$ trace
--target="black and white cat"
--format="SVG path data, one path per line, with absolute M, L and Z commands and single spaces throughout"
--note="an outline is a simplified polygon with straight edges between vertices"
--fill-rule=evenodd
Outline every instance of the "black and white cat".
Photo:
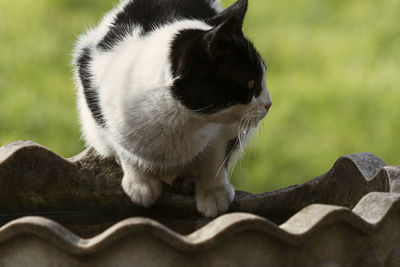
M 213 217 L 226 211 L 234 197 L 234 191 L 228 180 L 228 169 L 232 160 L 238 153 L 238 142 L 244 143 L 250 129 L 255 128 L 260 120 L 265 117 L 272 103 L 265 81 L 265 64 L 253 46 L 244 36 L 241 29 L 248 4 L 246 0 L 239 0 L 223 12 L 217 0 L 125 0 L 106 15 L 98 26 L 81 36 L 76 47 L 74 63 L 76 67 L 75 75 L 78 94 L 78 106 L 83 133 L 88 145 L 93 146 L 103 157 L 118 155 L 124 172 L 122 187 L 134 203 L 149 208 L 160 196 L 162 192 L 160 177 L 187 176 L 196 177 L 196 201 L 198 210 L 206 216 Z

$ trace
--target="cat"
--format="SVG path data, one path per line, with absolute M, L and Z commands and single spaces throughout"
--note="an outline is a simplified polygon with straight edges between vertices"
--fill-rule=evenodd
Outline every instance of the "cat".
M 127 0 L 122 2 L 104 17 L 98 26 L 89 30 L 79 38 L 74 53 L 75 78 L 77 90 L 77 103 L 83 136 L 89 146 L 93 146 L 99 154 L 105 157 L 117 156 L 123 170 L 122 188 L 134 203 L 146 207 L 151 207 L 162 194 L 161 177 L 184 176 L 197 178 L 195 198 L 198 211 L 208 217 L 215 217 L 227 211 L 235 193 L 228 179 L 228 171 L 251 132 L 266 115 L 272 104 L 270 94 L 266 86 L 266 65 L 252 43 L 246 39 L 242 31 L 242 26 L 248 5 L 248 0 L 239 0 L 223 11 L 217 0 Z

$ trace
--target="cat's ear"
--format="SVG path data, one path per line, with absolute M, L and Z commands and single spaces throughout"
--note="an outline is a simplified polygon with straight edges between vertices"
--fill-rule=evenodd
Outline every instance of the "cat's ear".
M 248 0 L 238 0 L 233 4 L 229 7 L 227 8 L 217 15 L 209 19 L 207 22 L 212 25 L 215 26 L 219 25 L 233 17 L 237 20 L 238 26 L 239 24 L 241 28 L 242 27 L 245 15 L 247 11 L 248 5 Z
M 226 41 L 232 38 L 234 34 L 240 34 L 241 32 L 241 26 L 235 17 L 232 17 L 227 20 L 216 26 L 204 34 L 204 35 L 203 39 L 210 45 L 217 42 L 221 41 L 226 40 Z
M 207 46 L 207 50 L 209 55 L 212 60 L 216 58 L 219 54 L 223 54 L 225 49 L 230 46 L 231 41 L 235 35 L 238 36 L 243 36 L 242 28 L 245 15 L 247 10 L 248 4 L 248 0 L 238 0 L 238 1 L 214 17 L 211 18 L 206 22 L 215 27 L 204 34 L 203 40 Z
M 231 40 L 233 39 L 234 35 L 242 35 L 241 29 L 241 25 L 235 17 L 231 17 L 231 18 L 219 25 L 206 32 L 203 37 L 203 41 L 206 47 L 207 52 L 209 56 L 212 61 L 216 59 L 220 54 L 224 54 L 231 44 Z

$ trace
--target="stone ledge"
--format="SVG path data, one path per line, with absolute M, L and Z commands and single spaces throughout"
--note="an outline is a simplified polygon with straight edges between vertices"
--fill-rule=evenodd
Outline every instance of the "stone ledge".
M 387 220 L 400 219 L 400 194 L 394 194 L 373 192 L 366 195 L 353 210 L 339 206 L 315 204 L 308 206 L 297 213 L 287 221 L 279 226 L 261 217 L 247 213 L 232 213 L 221 216 L 189 235 L 181 235 L 153 220 L 140 217 L 127 219 L 117 223 L 102 233 L 92 238 L 85 239 L 81 238 L 54 221 L 41 217 L 24 217 L 13 221 L 0 228 L 0 242 L 6 242 L 20 235 L 32 235 L 51 242 L 73 254 L 88 254 L 97 253 L 127 236 L 144 233 L 162 241 L 175 249 L 186 251 L 208 250 L 218 245 L 222 240 L 244 232 L 256 231 L 259 235 L 266 235 L 277 239 L 287 245 L 296 246 L 312 240 L 313 236 L 329 227 L 336 227 L 336 224 L 344 224 L 351 227 L 354 232 L 366 234 L 374 234 Z M 373 216 L 370 214 L 379 214 Z
M 181 194 L 165 183 L 163 196 L 152 209 L 146 209 L 133 205 L 120 189 L 122 171 L 114 159 L 101 159 L 90 149 L 71 159 L 65 159 L 31 141 L 12 143 L 0 148 L 0 224 L 0 265 L 19 261 L 33 253 L 46 255 L 46 251 L 51 250 L 57 258 L 36 257 L 38 266 L 53 263 L 73 265 L 120 264 L 124 260 L 149 265 L 171 264 L 175 266 L 183 266 L 190 264 L 221 266 L 216 263 L 231 265 L 256 265 L 293 266 L 400 266 L 400 167 L 386 165 L 381 159 L 370 153 L 353 154 L 339 158 L 330 171 L 302 185 L 293 186 L 282 190 L 255 195 L 238 191 L 229 213 L 212 221 L 201 216 L 196 210 L 193 197 Z M 157 251 L 159 258 L 150 257 L 153 248 Z M 10 248 L 18 249 L 19 253 L 14 255 Z M 42 217 L 23 217 L 27 215 L 34 215 Z M 247 261 L 243 261 L 241 257 L 247 257 Z M 140 248 L 140 244 L 149 249 Z

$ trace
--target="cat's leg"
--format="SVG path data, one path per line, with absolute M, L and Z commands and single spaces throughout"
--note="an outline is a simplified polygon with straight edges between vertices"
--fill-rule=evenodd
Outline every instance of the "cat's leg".
M 124 176 L 122 180 L 122 187 L 125 192 L 135 204 L 145 207 L 149 207 L 155 203 L 157 199 L 161 196 L 162 190 L 162 184 L 160 179 L 151 175 L 140 170 L 123 157 L 119 156 L 124 173 Z
M 196 201 L 197 209 L 204 215 L 208 217 L 215 217 L 227 211 L 231 202 L 233 201 L 235 194 L 234 190 L 228 179 L 228 165 L 226 161 L 228 156 L 226 153 L 227 140 L 217 140 L 207 152 L 203 154 L 198 167 L 200 168 L 200 174 L 196 189 Z
M 235 194 L 233 187 L 229 184 L 227 172 L 223 170 L 224 174 L 219 177 L 213 180 L 201 179 L 198 184 L 196 190 L 196 202 L 197 208 L 199 212 L 208 217 L 215 217 L 227 211 L 231 202 L 233 201 Z

